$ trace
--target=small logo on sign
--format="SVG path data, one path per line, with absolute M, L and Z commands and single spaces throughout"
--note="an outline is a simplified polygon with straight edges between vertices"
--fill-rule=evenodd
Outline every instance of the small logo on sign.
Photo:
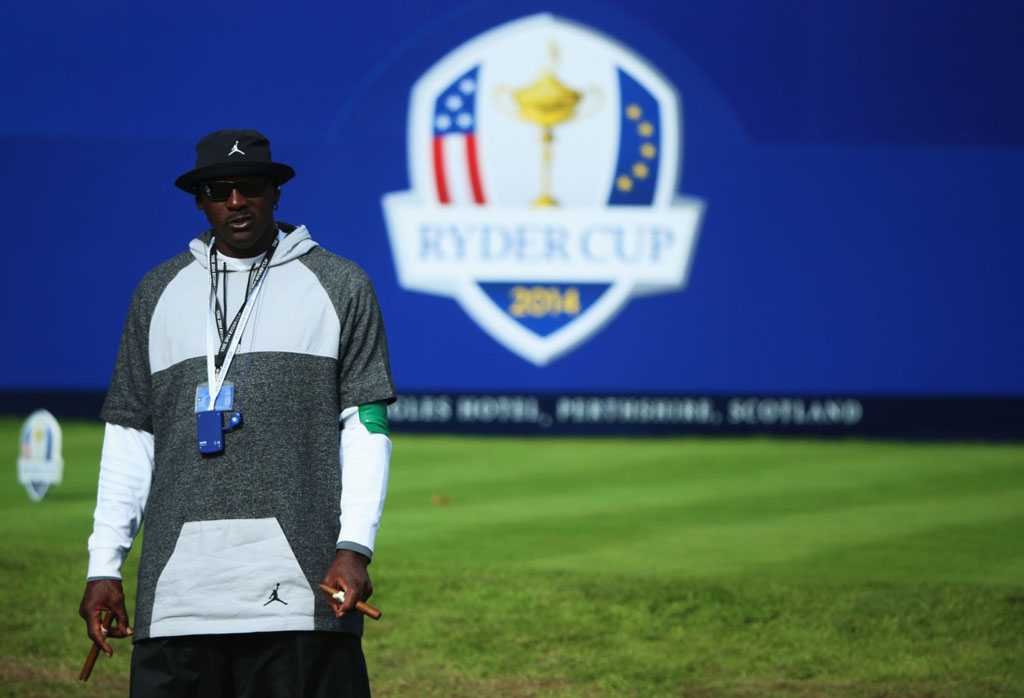
M 537 365 L 545 365 L 594 337 L 636 296 L 679 291 L 685 284 L 704 208 L 702 201 L 677 195 L 681 151 L 681 107 L 674 87 L 642 58 L 620 43 L 581 25 L 543 13 L 502 25 L 456 48 L 426 72 L 413 86 L 408 125 L 411 191 L 388 193 L 382 200 L 399 282 L 407 290 L 453 297 L 480 327 L 511 351 Z
M 19 482 L 24 486 L 33 501 L 40 501 L 46 494 L 50 486 L 61 484 L 63 471 L 62 446 L 62 435 L 60 427 L 54 416 L 46 410 L 38 410 L 30 415 L 22 427 L 20 441 L 20 452 L 17 465 Z

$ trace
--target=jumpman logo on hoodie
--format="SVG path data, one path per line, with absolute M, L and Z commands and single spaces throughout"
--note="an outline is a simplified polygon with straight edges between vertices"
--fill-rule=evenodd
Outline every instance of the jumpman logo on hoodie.
M 278 595 L 278 591 L 280 584 L 278 583 L 272 591 L 267 602 L 263 605 L 266 606 L 275 601 L 279 602 L 285 605 L 289 605 L 281 599 L 280 599 Z

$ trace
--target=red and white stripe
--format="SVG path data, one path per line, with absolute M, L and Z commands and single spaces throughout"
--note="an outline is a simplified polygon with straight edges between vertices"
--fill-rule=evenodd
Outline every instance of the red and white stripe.
M 433 141 L 433 162 L 438 201 L 443 204 L 484 204 L 485 200 L 480 173 L 475 134 L 471 133 L 454 133 L 443 135 L 435 135 Z

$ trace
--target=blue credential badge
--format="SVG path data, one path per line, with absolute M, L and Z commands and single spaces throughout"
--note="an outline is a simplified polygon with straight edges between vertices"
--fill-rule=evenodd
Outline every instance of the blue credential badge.
M 223 414 L 233 409 L 234 385 L 226 381 L 217 396 L 213 409 L 209 408 L 210 393 L 208 383 L 201 384 L 197 387 L 196 396 L 197 431 L 197 445 L 199 453 L 209 455 L 224 452 L 224 432 L 232 430 L 243 422 L 241 412 L 235 412 L 230 415 L 228 427 L 223 426 Z
M 234 386 L 231 382 L 225 381 L 217 397 L 213 410 L 218 411 L 229 411 L 233 409 Z M 197 414 L 203 412 L 210 411 L 209 404 L 210 395 L 208 383 L 202 383 L 197 387 L 196 396 L 195 410 Z

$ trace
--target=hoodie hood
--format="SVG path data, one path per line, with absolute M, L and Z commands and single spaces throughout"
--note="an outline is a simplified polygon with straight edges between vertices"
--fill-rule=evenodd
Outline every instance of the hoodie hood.
M 279 231 L 285 234 L 271 260 L 270 267 L 281 265 L 305 254 L 318 245 L 311 237 L 309 232 L 305 225 L 294 226 L 280 221 L 277 223 Z M 212 236 L 212 231 L 208 230 L 190 242 L 189 249 L 193 256 L 204 269 L 209 269 L 209 247 Z

